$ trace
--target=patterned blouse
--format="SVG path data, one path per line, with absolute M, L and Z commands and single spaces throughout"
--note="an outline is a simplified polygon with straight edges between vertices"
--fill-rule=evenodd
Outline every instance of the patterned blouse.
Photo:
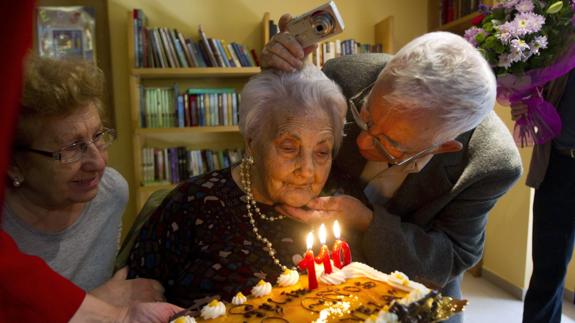
M 262 279 L 274 284 L 282 269 L 275 264 L 261 241 L 256 238 L 247 215 L 245 193 L 236 185 L 231 175 L 231 167 L 189 179 L 181 184 L 169 194 L 143 227 L 129 257 L 130 278 L 141 277 L 157 279 L 164 287 L 167 301 L 183 307 L 200 306 L 219 296 L 228 302 L 239 291 L 246 293 Z M 307 225 L 288 218 L 272 222 L 260 218 L 254 213 L 255 222 L 260 234 L 271 241 L 281 263 L 289 268 L 296 265 L 305 251 L 305 237 L 311 228 Z M 263 213 L 269 216 L 276 214 L 271 206 L 260 204 L 258 206 Z

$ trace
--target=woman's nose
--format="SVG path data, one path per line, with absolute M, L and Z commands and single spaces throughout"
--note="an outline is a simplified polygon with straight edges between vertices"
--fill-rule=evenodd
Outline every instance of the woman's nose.
M 87 145 L 87 150 L 83 154 L 82 159 L 83 167 L 89 167 L 90 170 L 98 170 L 104 168 L 106 165 L 106 157 L 107 151 L 103 151 L 98 148 L 95 144 L 91 143 Z
M 301 156 L 300 161 L 299 174 L 304 177 L 312 177 L 314 174 L 314 163 L 312 154 L 303 154 L 303 156 Z

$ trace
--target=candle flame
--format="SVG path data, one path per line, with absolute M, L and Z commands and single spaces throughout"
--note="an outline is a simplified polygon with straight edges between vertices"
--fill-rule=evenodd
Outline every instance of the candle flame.
M 312 249 L 314 240 L 313 233 L 314 232 L 309 232 L 307 236 L 306 241 L 307 248 L 308 250 Z
M 324 224 L 323 223 L 320 225 L 319 232 L 319 238 L 320 242 L 322 245 L 326 243 L 326 228 Z
M 339 240 L 341 232 L 339 224 L 337 220 L 335 220 L 333 226 L 334 237 Z

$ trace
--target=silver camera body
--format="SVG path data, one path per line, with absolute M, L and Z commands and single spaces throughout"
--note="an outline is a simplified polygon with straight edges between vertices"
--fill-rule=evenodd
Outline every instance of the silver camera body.
M 287 26 L 287 30 L 293 35 L 294 35 L 301 45 L 305 48 L 322 40 L 340 33 L 344 30 L 344 23 L 334 2 L 330 0 L 330 2 L 320 6 L 310 11 L 291 20 Z

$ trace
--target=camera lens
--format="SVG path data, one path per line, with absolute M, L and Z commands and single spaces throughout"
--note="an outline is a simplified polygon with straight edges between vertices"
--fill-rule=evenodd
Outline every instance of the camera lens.
M 316 14 L 314 15 L 312 19 L 312 24 L 313 28 L 318 35 L 326 35 L 331 33 L 334 27 L 334 22 L 332 16 L 328 14 L 330 13 L 324 12 L 320 12 L 322 13 Z

